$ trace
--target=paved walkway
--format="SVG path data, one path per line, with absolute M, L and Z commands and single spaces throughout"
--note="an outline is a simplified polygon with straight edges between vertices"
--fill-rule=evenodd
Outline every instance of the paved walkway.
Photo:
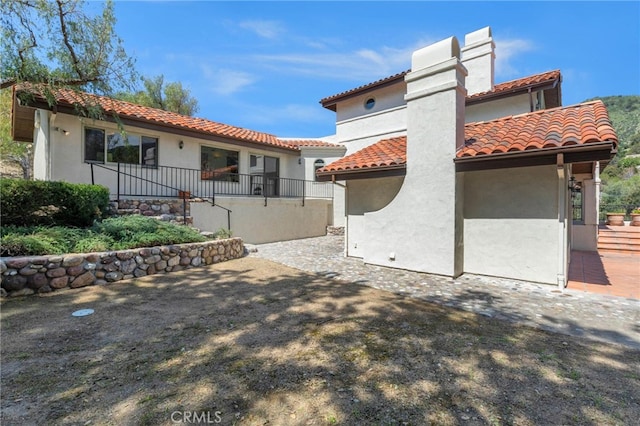
M 567 289 L 561 292 L 555 286 L 466 274 L 456 279 L 364 264 L 361 259 L 343 257 L 343 236 L 326 236 L 322 237 L 250 246 L 258 250 L 250 255 L 267 259 L 343 282 L 357 283 L 427 301 L 521 324 L 537 327 L 545 330 L 621 344 L 640 350 L 640 301 L 636 300 Z

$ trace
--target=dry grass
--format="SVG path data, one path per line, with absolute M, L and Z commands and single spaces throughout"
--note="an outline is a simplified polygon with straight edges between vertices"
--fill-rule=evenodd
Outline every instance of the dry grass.
M 109 285 L 2 302 L 2 424 L 170 425 L 187 413 L 210 416 L 189 419 L 244 425 L 390 425 L 561 424 L 594 425 L 633 424 L 640 416 L 640 352 L 629 349 L 552 334 L 413 300 L 358 285 L 329 281 L 260 259 L 246 258 L 206 268 Z M 75 319 L 71 312 L 89 307 L 95 309 L 95 315 Z

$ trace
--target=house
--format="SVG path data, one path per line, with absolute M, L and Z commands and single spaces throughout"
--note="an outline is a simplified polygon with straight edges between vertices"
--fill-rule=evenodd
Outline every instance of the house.
M 42 92 L 28 86 L 14 87 L 14 101 L 12 107 L 12 135 L 15 141 L 34 142 L 34 175 L 36 179 L 100 184 L 109 187 L 113 199 L 118 201 L 121 207 L 153 206 L 147 213 L 183 213 L 190 210 L 194 225 L 202 230 L 215 231 L 221 228 L 231 228 L 234 235 L 243 237 L 246 242 L 256 243 L 325 235 L 327 226 L 333 224 L 333 184 L 315 181 L 315 169 L 343 156 L 346 149 L 342 146 L 319 140 L 306 139 L 286 140 L 273 135 L 103 97 L 65 89 L 56 91 L 53 105 L 48 104 Z M 104 111 L 102 120 L 83 117 L 77 106 L 92 107 L 98 106 Z M 31 93 L 28 103 L 20 100 L 20 93 Z M 176 200 L 185 197 L 189 199 L 189 203 Z
M 562 107 L 561 74 L 557 69 L 496 85 L 494 67 L 495 51 L 490 27 L 467 34 L 462 48 L 454 36 L 414 52 L 410 70 L 320 100 L 322 106 L 336 113 L 336 134 L 323 139 L 283 139 L 272 135 L 105 98 L 61 90 L 52 109 L 41 96 L 28 106 L 14 102 L 13 127 L 16 140 L 33 140 L 36 178 L 107 184 L 118 201 L 131 197 L 175 197 L 181 195 L 208 199 L 209 203 L 190 203 L 195 226 L 208 231 L 227 226 L 247 241 L 255 243 L 323 235 L 328 224 L 345 226 L 345 254 L 372 264 L 455 277 L 465 272 L 566 286 L 571 249 L 596 251 L 600 172 L 616 153 L 617 139 L 603 104 L 598 101 Z M 102 121 L 79 117 L 74 104 L 99 104 L 107 113 Z
M 411 70 L 321 100 L 322 106 L 336 112 L 336 142 L 347 146 L 346 156 L 317 171 L 319 180 L 342 182 L 345 189 L 345 255 L 364 259 L 366 263 L 456 277 L 465 272 L 566 286 L 571 249 L 596 251 L 599 172 L 615 154 L 617 139 L 603 104 L 599 101 L 561 107 L 561 72 L 552 71 L 500 84 L 494 82 L 494 44 L 489 27 L 466 35 L 463 48 L 454 37 L 413 52 Z

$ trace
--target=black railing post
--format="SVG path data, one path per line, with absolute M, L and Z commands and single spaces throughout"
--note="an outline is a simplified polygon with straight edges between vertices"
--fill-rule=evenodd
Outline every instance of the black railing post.
M 231 211 L 227 209 L 227 216 L 228 228 L 226 228 L 230 231 L 231 230 L 230 221 L 230 215 Z
M 302 183 L 302 205 L 304 208 L 305 204 L 306 186 L 306 181 L 303 180 L 301 183 Z
M 185 197 L 183 193 L 183 225 L 187 226 L 187 220 L 186 203 L 186 195 Z
M 117 165 L 117 196 L 116 201 L 120 202 L 120 162 L 118 162 Z
M 91 173 L 91 179 L 92 185 L 95 185 L 94 170 L 93 163 L 90 163 Z

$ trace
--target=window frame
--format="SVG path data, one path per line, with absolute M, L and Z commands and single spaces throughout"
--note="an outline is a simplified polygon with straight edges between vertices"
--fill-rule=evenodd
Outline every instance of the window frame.
M 159 164 L 159 145 L 160 137 L 148 134 L 133 132 L 124 132 L 124 134 L 128 139 L 131 135 L 139 138 L 138 151 L 138 163 L 133 163 L 113 161 L 109 161 L 109 148 L 108 144 L 109 136 L 122 134 L 116 130 L 103 127 L 93 126 L 83 126 L 82 139 L 82 155 L 84 163 L 105 164 L 116 164 L 120 163 L 125 164 L 135 165 L 147 168 L 157 168 Z M 87 130 L 98 131 L 103 132 L 102 151 L 103 160 L 96 159 L 98 160 L 87 159 Z M 154 164 L 144 164 L 145 158 L 143 154 L 144 140 L 145 138 L 155 140 L 155 151 L 153 160 Z
M 240 182 L 240 164 L 241 152 L 213 145 L 208 145 L 200 144 L 200 176 L 201 180 L 206 181 L 233 182 Z M 236 172 L 224 172 L 222 176 L 216 176 L 216 169 L 204 168 L 203 154 L 205 149 L 216 150 L 223 151 L 227 153 L 236 153 Z M 228 165 L 223 167 L 233 167 Z M 211 173 L 210 177 L 207 175 Z

